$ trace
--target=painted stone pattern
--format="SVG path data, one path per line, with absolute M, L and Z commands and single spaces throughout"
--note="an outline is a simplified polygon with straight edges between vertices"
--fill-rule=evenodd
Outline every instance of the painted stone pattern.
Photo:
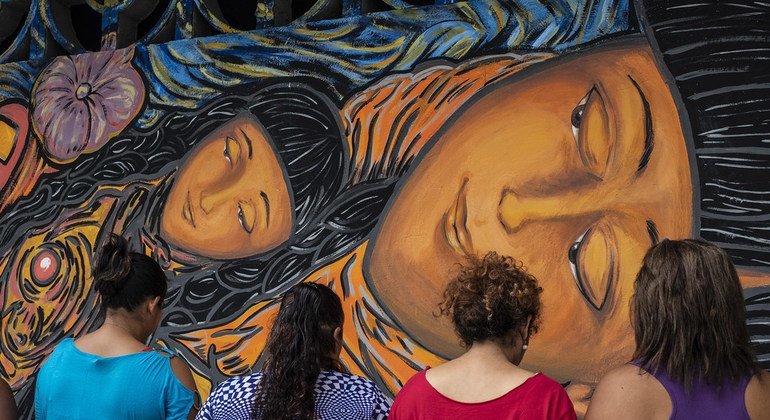
M 410 8 L 233 33 L 155 44 L 140 42 L 119 48 L 122 39 L 108 36 L 101 40 L 111 50 L 0 64 L 0 374 L 11 384 L 26 416 L 30 415 L 36 369 L 61 339 L 88 331 L 100 323 L 99 305 L 91 288 L 90 257 L 110 232 L 126 236 L 137 249 L 156 258 L 167 272 L 171 286 L 163 320 L 152 344 L 177 353 L 189 363 L 204 397 L 223 379 L 257 369 L 278 296 L 297 282 L 325 282 L 341 295 L 345 311 L 343 360 L 352 372 L 372 379 L 390 396 L 414 373 L 461 351 L 447 321 L 433 317 L 440 293 L 455 264 L 468 254 L 495 250 L 521 260 L 542 282 L 544 307 L 541 331 L 533 337 L 523 364 L 562 380 L 580 411 L 601 373 L 628 360 L 634 345 L 627 314 L 636 271 L 647 247 L 663 238 L 703 237 L 727 249 L 740 269 L 752 337 L 762 367 L 770 369 L 770 201 L 770 143 L 766 72 L 757 71 L 770 41 L 770 27 L 751 36 L 759 47 L 732 42 L 769 15 L 768 7 L 757 4 L 753 13 L 697 2 L 686 8 L 650 5 L 641 11 L 624 1 L 475 1 Z M 699 19 L 688 19 L 683 9 L 701 11 Z M 77 48 L 59 40 L 68 53 Z

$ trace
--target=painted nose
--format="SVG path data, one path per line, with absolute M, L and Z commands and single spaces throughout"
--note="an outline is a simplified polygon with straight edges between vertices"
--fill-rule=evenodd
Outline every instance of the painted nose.
M 608 195 L 593 189 L 580 189 L 553 195 L 541 197 L 521 196 L 512 190 L 506 189 L 502 193 L 498 208 L 498 218 L 508 233 L 514 233 L 522 228 L 527 223 L 533 221 L 553 220 L 606 212 L 609 199 Z
M 200 197 L 200 207 L 204 213 L 209 214 L 211 211 L 229 201 L 233 201 L 233 193 L 229 188 L 223 187 L 219 189 L 212 188 L 202 191 Z

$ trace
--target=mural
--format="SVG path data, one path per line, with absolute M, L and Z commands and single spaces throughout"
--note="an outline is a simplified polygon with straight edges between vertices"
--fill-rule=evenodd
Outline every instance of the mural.
M 181 355 L 191 366 L 204 397 L 222 379 L 260 368 L 262 348 L 281 293 L 299 281 L 324 282 L 340 294 L 346 311 L 343 359 L 352 372 L 371 378 L 392 396 L 413 373 L 458 354 L 459 344 L 446 321 L 433 316 L 443 285 L 463 256 L 493 250 L 520 258 L 544 286 L 543 324 L 522 363 L 561 380 L 581 411 L 601 373 L 629 359 L 634 344 L 627 313 L 635 274 L 645 250 L 661 238 L 703 237 L 727 249 L 742 272 L 750 331 L 762 367 L 770 369 L 770 216 L 769 75 L 759 68 L 768 55 L 767 5 L 657 4 L 646 7 L 616 0 L 576 1 L 476 0 L 186 40 L 0 65 L 0 299 L 2 323 L 0 373 L 12 386 L 26 416 L 30 416 L 36 369 L 60 340 L 99 326 L 100 316 L 90 277 L 90 255 L 111 232 L 119 233 L 162 264 L 172 282 L 164 318 L 152 341 Z

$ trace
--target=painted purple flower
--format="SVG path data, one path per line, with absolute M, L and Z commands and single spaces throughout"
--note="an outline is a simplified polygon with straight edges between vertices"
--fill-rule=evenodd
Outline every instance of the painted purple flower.
M 144 101 L 145 91 L 141 76 L 131 65 L 133 47 L 119 50 L 98 52 L 74 56 L 63 56 L 55 58 L 42 72 L 33 90 L 33 126 L 45 150 L 52 160 L 61 163 L 72 161 L 80 155 L 98 150 L 108 141 L 125 129 L 138 113 Z

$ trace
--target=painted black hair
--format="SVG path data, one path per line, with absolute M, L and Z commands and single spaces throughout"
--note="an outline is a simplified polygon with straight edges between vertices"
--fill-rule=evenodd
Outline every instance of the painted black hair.
M 166 273 L 170 280 L 163 318 L 153 338 L 171 344 L 179 337 L 204 325 L 218 325 L 232 320 L 246 306 L 278 296 L 316 269 L 346 254 L 367 239 L 394 188 L 395 178 L 349 185 L 346 170 L 348 157 L 337 107 L 328 100 L 322 85 L 309 81 L 252 85 L 222 95 L 197 111 L 169 112 L 149 129 L 128 129 L 98 152 L 82 156 L 66 169 L 43 178 L 30 195 L 9 206 L 0 229 L 0 237 L 8 239 L 3 252 L 11 252 L 35 229 L 56 224 L 64 210 L 83 206 L 86 213 L 105 193 L 116 200 L 109 219 L 104 222 L 104 234 L 114 231 L 124 237 L 134 249 L 149 249 L 149 254 L 164 266 L 172 248 L 159 233 L 160 216 L 176 170 L 187 152 L 212 131 L 244 112 L 251 112 L 265 127 L 287 169 L 296 208 L 294 233 L 286 244 L 270 252 L 230 261 L 194 256 L 194 260 L 174 261 L 175 269 Z M 196 370 L 205 373 L 217 382 L 226 378 L 216 367 L 217 354 L 202 356 L 179 349 Z
M 252 113 L 267 131 L 286 168 L 295 210 L 295 225 L 292 237 L 283 248 L 257 256 L 231 261 L 214 260 L 203 256 L 196 256 L 171 278 L 168 304 L 171 308 L 164 323 L 189 324 L 219 320 L 233 314 L 250 298 L 287 285 L 286 281 L 310 269 L 312 262 L 323 258 L 327 250 L 308 250 L 323 245 L 325 238 L 318 237 L 317 217 L 322 213 L 329 214 L 330 204 L 339 194 L 347 180 L 347 152 L 338 110 L 325 94 L 325 87 L 314 81 L 307 81 L 313 85 L 299 82 L 248 85 L 235 92 L 225 93 L 200 110 L 184 112 L 170 112 L 150 129 L 127 129 L 97 153 L 82 156 L 67 169 L 42 179 L 32 194 L 9 207 L 0 234 L 10 244 L 26 236 L 30 230 L 55 223 L 62 209 L 77 206 L 94 199 L 98 186 L 120 185 L 118 210 L 111 214 L 126 214 L 119 232 L 135 248 L 152 244 L 160 250 L 151 256 L 161 261 L 171 253 L 172 247 L 159 235 L 159 225 L 165 199 L 177 168 L 187 152 L 214 130 L 244 112 Z M 146 183 L 164 179 L 157 187 L 148 187 Z M 338 240 L 339 247 L 344 247 L 352 241 Z M 106 223 L 110 230 L 115 223 L 111 220 Z M 335 246 L 330 246 L 328 251 L 333 253 Z
M 130 251 L 128 243 L 125 239 L 117 235 L 110 235 L 107 242 L 103 245 L 99 254 L 96 258 L 92 271 L 94 279 L 94 289 L 99 293 L 103 309 L 125 309 L 129 311 L 133 310 L 148 299 L 156 297 L 165 298 L 168 286 L 165 274 L 157 262 L 146 255 Z
M 250 112 L 258 119 L 271 137 L 286 168 L 294 198 L 296 227 L 295 233 L 307 228 L 310 217 L 329 203 L 347 180 L 347 152 L 338 111 L 325 94 L 328 89 L 316 81 L 286 83 L 259 83 L 240 87 L 237 92 L 226 92 L 202 109 L 185 112 L 170 112 L 150 127 L 128 129 L 95 153 L 83 155 L 60 172 L 42 177 L 31 194 L 8 206 L 4 215 L 4 222 L 0 227 L 0 243 L 10 244 L 32 228 L 53 224 L 61 209 L 76 206 L 87 201 L 100 186 L 154 180 L 173 175 L 184 155 L 211 132 L 242 112 Z M 150 209 L 162 212 L 162 203 L 155 203 Z M 138 242 L 136 237 L 124 235 L 135 246 Z
M 736 266 L 770 274 L 770 201 L 766 198 L 770 189 L 770 137 L 768 133 L 770 117 L 770 73 L 766 70 L 770 58 L 770 29 L 768 8 L 758 3 L 723 2 L 716 0 L 635 0 L 645 31 L 658 55 L 659 65 L 680 97 L 681 112 L 686 134 L 691 140 L 691 163 L 694 187 L 694 237 L 700 237 L 725 250 Z M 761 368 L 770 369 L 770 343 L 767 339 L 770 314 L 770 287 L 744 290 L 749 332 L 755 339 L 753 344 Z
M 770 119 L 770 74 L 767 70 L 770 52 L 767 47 L 770 42 L 770 14 L 765 6 L 717 1 L 685 0 L 643 1 L 648 34 L 660 51 L 660 57 L 681 95 L 691 133 L 700 201 L 694 207 L 700 217 L 696 232 L 704 239 L 726 250 L 737 265 L 770 272 L 770 202 L 766 197 L 770 189 L 770 162 L 768 126 Z

